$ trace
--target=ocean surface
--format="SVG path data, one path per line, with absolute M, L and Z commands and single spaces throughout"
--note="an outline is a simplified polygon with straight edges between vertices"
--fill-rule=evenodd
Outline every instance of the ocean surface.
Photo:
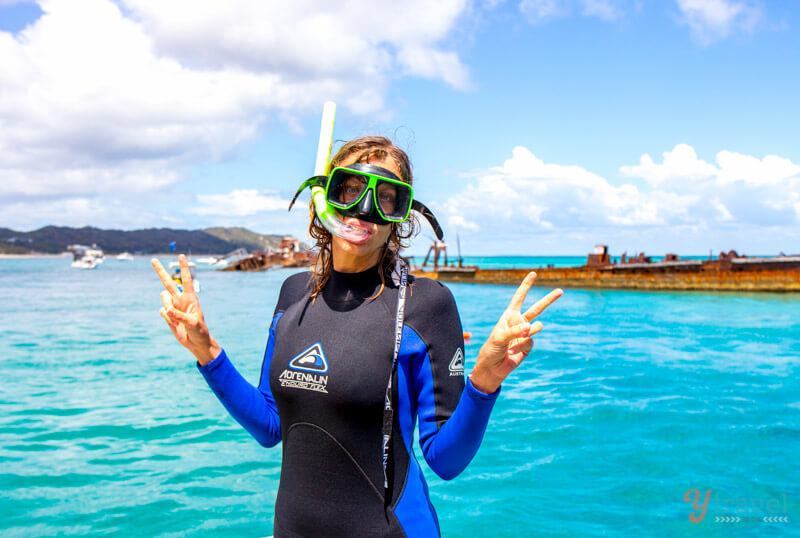
M 800 295 L 618 291 L 567 289 L 565 296 L 541 317 L 546 329 L 536 340 L 535 351 L 504 385 L 482 447 L 470 468 L 448 483 L 426 472 L 444 536 L 800 536 Z M 0 533 L 3 537 L 63 535 L 270 536 L 279 475 L 281 450 L 262 448 L 225 412 L 196 369 L 192 355 L 179 346 L 158 314 L 161 285 L 144 257 L 126 263 L 110 259 L 95 271 L 70 269 L 70 258 L 0 260 Z M 270 319 L 281 283 L 294 269 L 251 274 L 219 273 L 200 267 L 201 299 L 209 327 L 247 379 L 257 382 Z M 474 334 L 467 347 L 467 369 L 512 293 L 511 286 L 452 284 L 465 328 Z M 570 259 L 527 258 L 521 266 L 569 263 Z M 482 259 L 486 266 L 513 267 L 520 259 Z M 788 523 L 764 522 L 763 517 L 790 518 Z M 548 290 L 535 288 L 527 304 Z

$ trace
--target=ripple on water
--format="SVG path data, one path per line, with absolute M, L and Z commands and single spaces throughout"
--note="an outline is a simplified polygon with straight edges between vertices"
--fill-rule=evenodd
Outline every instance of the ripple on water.
M 534 352 L 503 386 L 481 448 L 469 468 L 456 480 L 443 482 L 422 463 L 445 536 L 542 536 L 653 535 L 682 536 L 699 530 L 688 521 L 682 494 L 690 487 L 711 488 L 722 498 L 772 499 L 797 492 L 800 468 L 790 463 L 800 450 L 800 325 L 798 296 L 656 293 L 572 289 L 541 317 L 546 330 L 537 337 Z M 157 314 L 159 286 L 145 258 L 126 265 L 109 262 L 93 273 L 70 270 L 68 260 L 0 261 L 0 294 L 7 309 L 0 318 L 0 491 L 0 536 L 84 534 L 147 536 L 270 535 L 282 453 L 280 448 L 268 450 L 258 445 L 220 406 L 195 368 L 192 356 L 176 345 Z M 238 369 L 249 381 L 258 381 L 268 324 L 281 283 L 291 270 L 239 276 L 200 270 L 204 282 L 203 307 L 218 340 L 224 341 Z M 451 284 L 465 328 L 474 334 L 466 348 L 469 368 L 515 287 Z M 743 529 L 758 536 L 780 528 L 764 526 Z

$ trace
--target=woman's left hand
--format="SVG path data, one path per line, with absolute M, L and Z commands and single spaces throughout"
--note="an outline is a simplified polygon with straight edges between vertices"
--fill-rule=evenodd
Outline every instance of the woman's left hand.
M 474 368 L 470 375 L 471 382 L 478 390 L 488 393 L 495 392 L 508 375 L 521 364 L 533 347 L 532 336 L 541 331 L 543 327 L 541 321 L 531 322 L 549 306 L 564 294 L 562 289 L 553 290 L 523 313 L 521 309 L 528 292 L 536 279 L 536 272 L 529 272 L 513 296 L 508 306 L 495 326 L 480 351 Z

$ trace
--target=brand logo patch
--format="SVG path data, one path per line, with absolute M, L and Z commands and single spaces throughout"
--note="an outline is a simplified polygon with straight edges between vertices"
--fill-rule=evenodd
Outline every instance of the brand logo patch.
M 458 347 L 453 357 L 450 362 L 449 367 L 450 375 L 455 376 L 464 375 L 464 358 L 463 353 L 460 347 Z
M 289 368 L 297 370 L 307 371 L 317 373 L 327 373 L 328 369 L 328 364 L 321 347 L 321 343 L 316 343 L 293 358 L 289 363 Z
M 299 388 L 323 393 L 327 393 L 328 375 L 328 363 L 322 348 L 321 343 L 317 342 L 297 355 L 289 361 L 288 366 L 279 376 L 279 380 L 282 387 Z

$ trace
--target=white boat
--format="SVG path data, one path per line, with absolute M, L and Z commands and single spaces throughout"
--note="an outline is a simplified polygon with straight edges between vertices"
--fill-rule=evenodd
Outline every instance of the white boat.
M 104 252 L 95 244 L 90 247 L 83 245 L 74 244 L 67 247 L 67 250 L 73 252 L 73 261 L 71 265 L 73 268 L 86 269 L 94 269 L 104 261 Z
M 133 261 L 134 259 L 133 255 L 128 252 L 124 252 L 116 256 L 116 260 L 125 261 Z
M 176 261 L 171 261 L 169 264 L 169 268 L 173 270 L 172 275 L 173 280 L 177 283 L 177 287 L 182 294 L 183 290 L 182 282 L 180 272 L 180 264 Z M 194 291 L 198 294 L 200 293 L 200 282 L 197 280 L 195 272 L 196 264 L 190 260 L 188 263 L 190 273 L 192 277 Z
M 73 268 L 84 269 L 95 269 L 100 262 L 96 259 L 91 257 L 85 257 L 74 260 L 71 265 Z

